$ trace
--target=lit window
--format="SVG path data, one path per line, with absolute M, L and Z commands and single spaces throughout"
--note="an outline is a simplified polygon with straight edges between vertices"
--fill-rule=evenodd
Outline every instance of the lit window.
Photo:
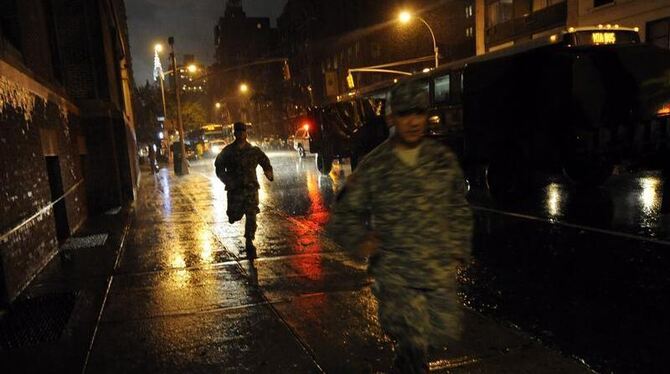
M 514 8 L 512 0 L 498 0 L 489 4 L 487 8 L 487 12 L 486 16 L 487 22 L 487 27 L 492 27 L 498 24 L 503 23 L 509 21 L 513 18 L 513 14 Z
M 466 18 L 469 18 L 473 16 L 473 6 L 471 5 L 467 5 L 465 8 L 465 14 Z
M 537 11 L 546 8 L 546 7 L 554 5 L 565 2 L 565 0 L 533 0 L 532 3 L 532 11 Z

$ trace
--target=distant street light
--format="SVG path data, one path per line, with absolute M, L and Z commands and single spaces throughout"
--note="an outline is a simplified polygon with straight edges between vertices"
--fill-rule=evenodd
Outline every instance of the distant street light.
M 196 73 L 198 71 L 198 67 L 194 64 L 191 64 L 187 66 L 187 68 L 188 72 L 192 73 Z
M 221 104 L 222 103 L 219 102 L 215 103 L 215 107 L 216 109 L 220 109 L 221 108 Z
M 435 57 L 435 68 L 439 67 L 439 52 L 434 32 L 430 26 L 423 18 L 413 14 L 408 11 L 401 11 L 398 16 L 398 20 L 403 24 L 408 24 L 414 18 L 420 20 L 428 29 L 431 35 L 433 41 L 433 45 Z
M 249 87 L 246 83 L 242 83 L 241 85 L 240 83 L 239 89 L 242 94 L 244 94 L 248 93 L 249 89 Z
M 163 50 L 163 48 L 162 44 L 159 43 L 154 46 L 154 51 L 157 53 L 161 53 Z

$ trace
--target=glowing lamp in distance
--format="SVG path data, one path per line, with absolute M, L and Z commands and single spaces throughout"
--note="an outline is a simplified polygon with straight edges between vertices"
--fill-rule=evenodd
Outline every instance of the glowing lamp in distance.
M 657 112 L 657 116 L 662 117 L 670 116 L 670 103 L 667 103 L 661 107 Z

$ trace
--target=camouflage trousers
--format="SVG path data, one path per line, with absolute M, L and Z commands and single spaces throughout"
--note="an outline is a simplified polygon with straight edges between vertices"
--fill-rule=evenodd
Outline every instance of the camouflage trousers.
M 229 222 L 233 223 L 241 220 L 243 216 L 246 216 L 245 227 L 245 238 L 252 240 L 255 239 L 255 234 L 257 229 L 256 216 L 260 212 L 259 205 L 259 197 L 258 190 L 254 188 L 227 190 L 227 214 L 229 218 Z
M 395 285 L 376 280 L 373 288 L 373 292 L 378 301 L 378 311 L 380 324 L 384 330 L 394 341 L 396 352 L 396 369 L 403 373 L 417 373 L 426 372 L 428 365 L 428 352 L 429 348 L 439 349 L 445 347 L 449 341 L 460 341 L 463 329 L 463 310 L 458 301 L 456 290 L 456 281 L 444 288 L 436 289 L 420 289 Z

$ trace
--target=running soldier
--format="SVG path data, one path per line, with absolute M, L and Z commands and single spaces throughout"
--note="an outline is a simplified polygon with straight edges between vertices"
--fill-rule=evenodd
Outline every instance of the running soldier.
M 256 172 L 257 165 L 261 166 L 267 179 L 274 181 L 273 170 L 269 159 L 261 149 L 250 144 L 247 140 L 247 128 L 245 123 L 234 123 L 234 130 L 235 141 L 224 148 L 217 157 L 215 163 L 217 177 L 226 185 L 228 207 L 227 214 L 231 224 L 240 220 L 246 215 L 245 230 L 245 247 L 248 257 L 252 258 L 256 256 L 256 249 L 253 243 L 257 227 L 256 216 L 260 212 L 258 190 L 260 186 L 257 179 Z
M 380 324 L 396 345 L 395 369 L 403 373 L 415 373 L 428 371 L 428 347 L 442 348 L 445 337 L 460 340 L 462 311 L 457 298 L 456 268 L 469 259 L 472 230 L 472 213 L 465 198 L 466 188 L 462 171 L 453 152 L 436 141 L 425 138 L 428 102 L 427 90 L 418 82 L 401 84 L 391 91 L 389 120 L 396 126 L 392 137 L 367 155 L 350 178 L 339 196 L 327 229 L 330 237 L 358 256 L 369 257 L 369 272 L 375 280 L 373 292 L 378 301 Z

